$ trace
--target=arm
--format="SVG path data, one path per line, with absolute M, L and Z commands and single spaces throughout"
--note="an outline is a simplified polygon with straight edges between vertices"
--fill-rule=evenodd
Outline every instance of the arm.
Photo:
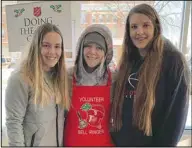
M 180 139 L 182 135 L 184 130 L 187 117 L 189 101 L 189 89 L 188 85 L 189 81 L 189 73 L 185 65 L 179 56 L 176 56 L 176 57 L 178 61 L 170 64 L 174 66 L 173 67 L 169 69 L 169 74 L 167 77 L 168 81 L 167 82 L 168 90 L 166 95 L 167 97 L 165 101 L 164 99 L 164 105 L 162 110 L 163 110 L 165 117 L 163 117 L 163 120 L 159 127 L 158 132 L 154 134 L 153 139 L 153 145 L 158 146 L 176 146 Z
M 6 120 L 7 132 L 8 136 L 9 146 L 25 146 L 24 136 L 23 129 L 23 122 L 27 106 L 28 102 L 28 92 L 27 87 L 19 78 L 19 77 L 18 73 L 14 73 L 9 78 L 5 94 L 5 102 L 6 116 Z

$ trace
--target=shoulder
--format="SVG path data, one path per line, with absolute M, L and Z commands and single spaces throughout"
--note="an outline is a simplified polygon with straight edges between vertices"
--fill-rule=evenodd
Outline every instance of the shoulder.
M 13 82 L 11 83 L 16 82 L 14 83 L 19 82 L 24 82 L 21 72 L 19 69 L 14 69 L 16 70 L 12 71 L 8 80 L 9 81 Z
M 184 66 L 185 62 L 185 58 L 184 56 L 178 48 L 177 50 L 177 46 L 176 48 L 168 39 L 165 39 L 164 44 L 164 49 L 163 58 L 164 56 L 163 62 L 167 65 L 169 65 L 169 67 L 173 67 L 175 66 L 180 67 Z
M 12 71 L 7 83 L 7 86 L 6 91 L 12 91 L 13 93 L 13 89 L 15 91 L 20 91 L 20 90 L 28 92 L 29 86 L 28 84 L 24 79 L 22 75 L 22 72 L 20 70 L 16 69 L 13 71 Z
M 166 67 L 166 72 L 167 70 L 171 78 L 176 78 L 176 77 L 180 78 L 182 75 L 185 76 L 186 79 L 189 79 L 189 68 L 187 64 L 187 62 L 182 52 L 178 49 L 168 40 L 167 40 L 164 45 L 164 49 L 163 62 L 163 66 Z
M 173 44 L 171 41 L 165 38 L 164 41 L 164 56 L 168 57 L 172 59 L 177 59 L 178 57 L 182 58 L 183 56 L 183 55 L 179 49 L 174 45 Z

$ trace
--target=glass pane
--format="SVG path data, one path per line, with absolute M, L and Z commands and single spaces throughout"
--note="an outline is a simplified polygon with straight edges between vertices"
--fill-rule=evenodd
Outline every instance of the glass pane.
M 103 15 L 100 14 L 99 17 L 99 23 L 103 23 Z
M 81 1 L 81 12 L 86 12 L 91 15 L 90 16 L 92 21 L 88 21 L 91 22 L 85 25 L 81 24 L 81 30 L 94 23 L 104 23 L 112 31 L 113 37 L 114 42 L 117 47 L 116 50 L 120 51 L 117 56 L 120 56 L 122 43 L 125 30 L 125 24 L 128 13 L 132 7 L 139 4 L 144 3 L 145 3 L 149 4 L 155 8 L 160 16 L 161 22 L 162 22 L 163 34 L 164 36 L 172 41 L 175 46 L 179 47 L 180 43 L 180 41 L 181 25 L 183 20 L 182 16 L 183 12 L 183 7 L 184 1 L 101 1 L 103 2 L 95 1 L 91 1 L 87 2 L 83 1 L 82 3 Z M 97 20 L 93 14 L 97 14 L 98 18 Z M 101 16 L 105 15 L 105 19 Z
M 192 62 L 191 51 L 191 12 L 190 10 L 189 24 L 188 29 L 187 44 L 187 54 L 185 54 L 189 67 L 190 71 L 190 77 L 192 80 L 192 70 L 191 66 Z M 189 106 L 187 120 L 186 125 L 186 129 L 191 129 L 192 125 L 191 124 L 191 101 L 192 103 L 191 94 L 192 96 L 191 83 L 192 83 L 190 80 L 190 95 Z
M 92 23 L 95 23 L 96 21 L 96 15 L 94 14 L 92 14 Z
M 170 39 L 175 46 L 179 48 L 180 42 L 180 38 L 181 28 L 183 17 L 182 19 L 183 12 L 183 8 L 184 2 L 182 1 L 155 1 L 155 2 L 153 5 L 156 10 L 157 10 L 158 14 L 159 14 L 163 29 L 163 34 L 166 38 Z

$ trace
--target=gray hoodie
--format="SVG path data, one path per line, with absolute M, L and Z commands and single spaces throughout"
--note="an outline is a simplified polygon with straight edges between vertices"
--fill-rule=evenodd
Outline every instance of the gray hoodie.
M 99 24 L 94 24 L 89 26 L 84 30 L 79 38 L 76 48 L 76 52 L 77 54 L 76 58 L 75 65 L 74 67 L 68 69 L 69 77 L 69 82 L 70 96 L 72 96 L 72 78 L 74 73 L 76 78 L 77 82 L 77 85 L 87 85 L 91 86 L 96 84 L 97 85 L 106 85 L 108 77 L 108 75 L 106 72 L 108 65 L 111 61 L 113 56 L 113 47 L 112 36 L 111 32 L 105 25 Z M 91 34 L 92 33 L 97 33 L 101 35 L 104 39 L 106 47 L 105 52 L 105 57 L 106 57 L 104 66 L 103 66 L 101 70 L 100 67 L 96 68 L 92 73 L 87 73 L 84 66 L 83 65 L 83 45 L 85 41 L 85 37 L 89 34 Z M 112 84 L 115 80 L 116 74 L 116 72 L 113 72 L 112 75 Z M 96 42 L 97 43 L 99 42 L 98 40 L 96 41 L 93 40 L 92 42 Z M 100 45 L 103 45 L 104 47 L 103 43 L 100 42 Z
M 58 104 L 56 108 L 55 102 L 53 101 L 48 105 L 42 108 L 40 105 L 33 105 L 33 92 L 29 86 L 24 81 L 19 70 L 15 70 L 17 71 L 13 71 L 8 81 L 8 84 L 6 90 L 5 98 L 6 118 L 6 122 L 8 138 L 9 146 L 57 146 L 57 142 L 56 133 L 58 136 L 59 147 L 63 145 L 63 136 L 64 114 L 64 110 Z M 58 133 L 56 131 L 56 117 L 57 119 L 57 123 Z

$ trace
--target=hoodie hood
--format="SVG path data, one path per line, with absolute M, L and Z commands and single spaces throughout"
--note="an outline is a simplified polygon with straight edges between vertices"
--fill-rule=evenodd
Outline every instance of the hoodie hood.
M 113 56 L 113 47 L 112 36 L 111 32 L 108 27 L 104 26 L 106 25 L 98 24 L 94 24 L 89 26 L 82 32 L 82 33 L 77 43 L 76 50 L 77 55 L 76 56 L 75 64 L 77 64 L 80 56 L 80 50 L 82 49 L 81 47 L 83 46 L 85 37 L 87 35 L 90 33 L 94 33 L 94 32 L 98 33 L 104 37 L 106 44 L 106 62 L 107 66 L 111 61 Z
M 104 25 L 99 24 L 95 24 L 90 26 L 89 26 L 84 30 L 79 39 L 76 47 L 77 53 L 75 64 L 76 68 L 77 85 L 86 85 L 90 86 L 97 85 L 105 85 L 106 82 L 108 77 L 106 73 L 107 69 L 107 65 L 109 64 L 112 59 L 113 55 L 113 49 L 112 51 L 113 46 L 112 41 L 112 36 L 110 30 Z M 102 45 L 101 46 L 105 52 L 105 59 L 104 63 L 97 67 L 93 72 L 89 73 L 85 70 L 85 68 L 83 64 L 83 48 L 85 43 L 86 45 L 86 41 L 91 42 L 89 41 L 94 42 L 100 45 Z M 91 37 L 90 35 L 92 35 L 95 34 L 94 37 Z M 96 38 L 96 34 L 99 34 L 98 38 L 97 36 Z M 89 36 L 89 39 L 86 39 L 87 36 Z

